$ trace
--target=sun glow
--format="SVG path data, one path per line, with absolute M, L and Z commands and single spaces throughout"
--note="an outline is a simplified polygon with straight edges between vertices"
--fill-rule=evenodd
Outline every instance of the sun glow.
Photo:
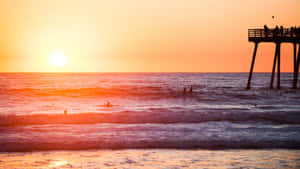
M 55 66 L 57 66 L 61 67 L 65 65 L 67 60 L 66 59 L 65 55 L 62 53 L 54 53 L 50 56 L 49 61 L 49 63 Z

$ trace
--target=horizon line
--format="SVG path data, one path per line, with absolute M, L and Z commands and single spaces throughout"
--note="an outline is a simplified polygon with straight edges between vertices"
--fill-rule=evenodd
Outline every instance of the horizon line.
M 109 72 L 75 72 L 77 71 L 71 72 L 31 72 L 27 71 L 29 72 L 0 72 L 0 74 L 9 73 L 13 74 L 20 73 L 43 73 L 47 74 L 54 73 L 248 73 L 250 72 L 192 72 L 188 71 L 186 72 L 182 71 L 174 72 L 166 72 L 162 71 L 162 72 L 157 71 L 157 72 L 156 71 L 152 72 L 148 71 L 142 72 L 144 71 L 138 72 L 133 72 L 135 71 L 129 72 L 131 71 L 127 72 L 116 72 L 118 71 L 114 72 L 115 71 Z M 271 72 L 252 72 L 255 73 L 273 73 Z M 291 71 L 289 72 L 279 72 L 282 73 L 294 73 Z M 275 74 L 277 73 L 276 71 Z

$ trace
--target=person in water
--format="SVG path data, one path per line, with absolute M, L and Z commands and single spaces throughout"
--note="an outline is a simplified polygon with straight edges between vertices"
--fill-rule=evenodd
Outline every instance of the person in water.
M 108 100 L 107 103 L 104 105 L 107 107 L 112 107 L 113 106 Z
M 184 95 L 187 94 L 187 89 L 188 88 L 184 87 L 183 92 Z M 192 87 L 191 85 L 189 92 L 190 93 L 194 92 L 193 91 Z

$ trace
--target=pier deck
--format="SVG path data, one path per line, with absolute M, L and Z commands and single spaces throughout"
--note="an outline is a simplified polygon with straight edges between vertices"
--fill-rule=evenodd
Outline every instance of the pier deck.
M 267 29 L 269 30 L 263 29 L 248 29 L 248 41 L 251 42 L 259 43 L 260 42 L 272 42 L 277 43 L 275 42 L 284 43 L 300 43 L 300 37 L 298 36 L 297 35 L 297 31 L 290 28 L 285 28 L 281 30 L 280 29 L 276 30 L 277 29 Z

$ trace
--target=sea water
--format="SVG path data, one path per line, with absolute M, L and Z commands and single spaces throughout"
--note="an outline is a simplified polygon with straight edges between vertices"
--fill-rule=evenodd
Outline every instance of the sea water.
M 282 90 L 268 90 L 270 74 L 266 73 L 254 74 L 251 90 L 245 90 L 247 79 L 247 73 L 77 73 L 29 73 L 5 74 L 1 73 L 0 78 L 0 145 L 0 151 L 11 151 L 76 149 L 81 150 L 94 148 L 98 149 L 105 148 L 198 148 L 218 149 L 229 148 L 300 148 L 300 90 L 291 90 L 292 74 L 282 74 Z M 113 106 L 111 107 L 104 106 L 108 100 Z M 63 114 L 64 110 L 68 112 L 67 116 Z
M 259 151 L 264 150 L 275 150 L 297 151 L 300 147 L 300 89 L 291 89 L 293 74 L 283 73 L 281 79 L 281 90 L 269 90 L 270 73 L 254 73 L 251 90 L 245 90 L 248 74 L 244 73 L 0 73 L 0 152 L 62 151 L 74 150 L 78 151 L 101 150 L 105 151 L 110 150 L 136 149 L 149 150 L 158 149 L 188 151 L 201 150 L 218 151 L 251 149 Z M 108 101 L 113 106 L 105 106 Z M 66 109 L 67 115 L 63 114 Z

